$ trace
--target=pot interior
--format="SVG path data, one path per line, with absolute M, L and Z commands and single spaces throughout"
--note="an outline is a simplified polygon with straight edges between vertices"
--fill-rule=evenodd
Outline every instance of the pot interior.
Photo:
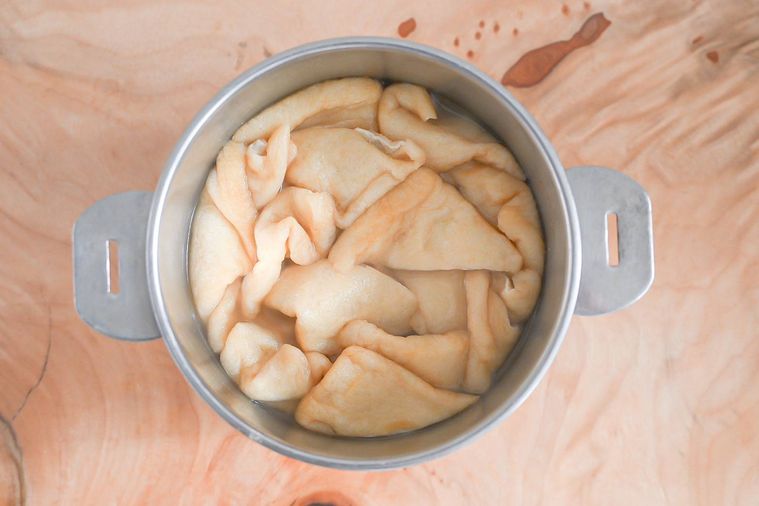
M 375 469 L 406 465 L 438 456 L 479 432 L 517 407 L 540 379 L 558 347 L 573 309 L 579 275 L 576 220 L 572 200 L 561 167 L 551 149 L 525 111 L 498 85 L 465 62 L 431 49 L 394 40 L 353 38 L 320 43 L 291 50 L 256 66 L 229 85 L 198 115 L 177 146 L 157 188 L 149 233 L 148 259 L 149 281 L 157 320 L 174 359 L 198 392 L 229 422 L 251 438 L 282 453 L 309 462 L 338 467 Z M 542 296 L 516 347 L 498 373 L 491 389 L 466 411 L 437 424 L 408 434 L 372 439 L 328 437 L 302 429 L 287 416 L 248 400 L 228 377 L 206 342 L 203 328 L 195 312 L 188 281 L 187 260 L 188 239 L 193 212 L 208 173 L 220 148 L 241 124 L 268 105 L 308 85 L 328 79 L 352 76 L 369 76 L 386 80 L 416 83 L 454 102 L 487 127 L 511 149 L 529 179 L 542 219 L 547 250 Z

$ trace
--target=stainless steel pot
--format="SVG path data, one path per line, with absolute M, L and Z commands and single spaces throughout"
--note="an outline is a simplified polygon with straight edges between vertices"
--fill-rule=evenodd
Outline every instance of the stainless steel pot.
M 471 65 L 449 54 L 414 43 L 382 38 L 344 38 L 305 45 L 277 55 L 252 68 L 228 85 L 197 115 L 175 147 L 154 193 L 132 192 L 114 195 L 98 202 L 83 213 L 74 226 L 73 242 L 76 307 L 83 319 L 99 332 L 134 342 L 162 336 L 177 365 L 195 390 L 230 424 L 255 441 L 285 455 L 319 465 L 351 469 L 381 469 L 412 465 L 443 455 L 477 436 L 513 412 L 535 388 L 556 355 L 573 314 L 591 315 L 610 312 L 631 304 L 646 292 L 653 280 L 653 249 L 650 199 L 639 185 L 619 172 L 597 167 L 578 167 L 565 172 L 551 145 L 531 116 L 503 87 Z M 528 177 L 542 217 L 547 250 L 542 296 L 514 351 L 499 372 L 491 390 L 469 409 L 441 423 L 404 435 L 371 439 L 328 437 L 304 430 L 285 416 L 248 400 L 228 377 L 207 342 L 192 301 L 187 274 L 188 237 L 194 208 L 217 152 L 243 122 L 268 105 L 301 88 L 320 81 L 347 76 L 366 76 L 420 84 L 459 104 L 499 136 L 514 153 Z M 606 216 L 611 211 L 619 216 L 619 266 L 608 266 Z M 120 292 L 109 292 L 107 240 L 119 243 Z

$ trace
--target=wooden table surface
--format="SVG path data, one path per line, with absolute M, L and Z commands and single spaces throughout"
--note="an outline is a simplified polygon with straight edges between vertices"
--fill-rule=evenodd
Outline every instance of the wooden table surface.
M 362 3 L 309 0 L 286 2 L 117 1 L 71 0 L 53 2 L 17 0 L 0 5 L 0 469 L 0 502 L 40 504 L 332 504 L 336 505 L 517 504 L 757 504 L 759 494 L 759 1 L 676 0 L 622 1 L 395 1 Z M 552 140 L 565 165 L 596 164 L 617 168 L 642 183 L 653 198 L 657 278 L 649 294 L 633 307 L 607 317 L 576 318 L 550 373 L 516 414 L 467 447 L 432 463 L 383 473 L 357 473 L 322 469 L 285 458 L 246 439 L 220 419 L 188 386 L 160 341 L 132 345 L 104 338 L 79 320 L 72 302 L 71 224 L 95 200 L 119 191 L 153 188 L 172 146 L 194 113 L 225 83 L 266 56 L 309 41 L 344 35 L 405 36 L 467 58 L 498 80 L 527 52 L 564 39 L 569 41 L 529 55 L 505 78 L 511 92 L 529 108 Z

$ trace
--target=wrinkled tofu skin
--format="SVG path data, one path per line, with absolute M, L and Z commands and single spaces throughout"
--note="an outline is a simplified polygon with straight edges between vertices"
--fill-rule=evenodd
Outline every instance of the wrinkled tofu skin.
M 464 282 L 467 301 L 467 323 L 470 339 L 466 371 L 463 384 L 464 390 L 473 393 L 484 393 L 490 386 L 493 374 L 503 362 L 515 344 L 519 334 L 519 328 L 511 324 L 505 304 L 491 288 L 491 275 L 485 271 L 470 271 L 465 274 Z
M 211 313 L 207 325 L 207 333 L 209 344 L 214 352 L 220 353 L 232 328 L 239 322 L 249 320 L 244 317 L 241 306 L 241 289 L 242 279 L 238 279 L 228 286 L 221 300 Z M 277 311 L 263 307 L 251 321 L 273 335 L 280 343 L 295 344 L 295 322 L 293 318 L 288 317 Z
M 210 315 L 221 299 L 228 285 L 241 276 L 250 271 L 252 263 L 235 229 L 214 204 L 206 190 L 202 195 L 195 213 L 190 236 L 189 253 L 189 274 L 191 289 L 199 316 L 206 323 Z
M 431 121 L 438 117 L 432 99 L 427 90 L 419 86 L 405 83 L 389 85 L 383 92 L 378 107 L 378 122 L 381 134 L 395 140 L 410 139 L 420 146 L 427 155 L 426 166 L 438 172 L 443 172 L 472 160 L 480 161 L 506 171 L 523 180 L 523 173 L 510 152 L 502 145 L 495 142 L 478 142 L 469 140 L 453 131 Z
M 311 119 L 309 126 L 336 124 L 346 126 L 346 119 L 351 115 L 350 110 L 361 110 L 360 116 L 369 120 L 364 123 L 350 125 L 373 128 L 375 122 L 371 120 L 371 109 L 375 107 L 382 93 L 382 86 L 378 81 L 367 78 L 345 78 L 321 82 L 298 91 L 275 103 L 255 116 L 238 129 L 233 136 L 235 142 L 250 143 L 258 139 L 268 138 L 275 129 L 281 125 L 289 125 L 292 130 Z M 317 115 L 321 115 L 320 121 L 313 121 Z
M 206 185 L 210 196 L 216 206 L 237 231 L 249 257 L 255 262 L 256 256 L 255 245 L 253 239 L 253 227 L 257 214 L 257 210 L 248 183 L 245 155 L 245 145 L 230 141 L 222 149 L 217 158 L 216 169 L 210 173 Z
M 317 83 L 280 100 L 246 122 L 220 150 L 195 210 L 189 242 L 188 275 L 198 315 L 205 326 L 208 342 L 227 374 L 249 398 L 292 414 L 301 426 L 323 434 L 362 437 L 392 435 L 428 426 L 462 411 L 490 388 L 494 375 L 512 351 L 540 293 L 546 251 L 537 206 L 513 154 L 475 121 L 457 114 L 455 104 L 435 103 L 426 89 L 403 82 L 384 87 L 372 78 L 345 78 Z
M 395 336 L 387 333 L 375 325 L 363 320 L 355 320 L 344 326 L 337 337 L 342 347 L 356 345 L 376 352 L 404 367 L 435 387 L 449 389 L 457 389 L 461 387 L 467 362 L 467 351 L 469 343 L 469 337 L 466 331 L 453 331 L 442 334 Z
M 412 317 L 410 322 L 413 329 L 417 334 L 439 334 L 457 330 L 466 330 L 467 326 L 466 301 L 464 286 L 464 271 L 459 270 L 443 271 L 416 271 L 396 270 L 389 274 L 406 286 L 417 298 L 418 308 Z
M 544 264 L 545 249 L 539 217 L 532 193 L 527 184 L 497 169 L 478 163 L 469 163 L 450 171 L 453 183 L 490 223 L 498 227 L 514 244 L 523 258 L 523 268 L 507 280 L 503 274 L 496 275 L 497 289 L 504 301 L 514 322 L 523 322 L 531 313 L 539 295 Z
M 435 388 L 405 368 L 375 352 L 358 346 L 351 346 L 343 351 L 321 381 L 305 395 L 297 407 L 295 417 L 299 424 L 309 429 L 326 434 L 359 437 L 381 436 L 414 430 L 432 424 L 456 414 L 476 401 L 476 396 Z
M 208 318 L 207 327 L 207 336 L 209 344 L 215 353 L 221 353 L 228 335 L 235 324 L 242 320 L 240 305 L 240 296 L 241 278 L 237 278 L 232 284 L 228 285 L 221 299 Z
M 341 348 L 335 337 L 346 322 L 357 319 L 367 320 L 396 335 L 405 335 L 411 332 L 409 321 L 416 310 L 416 299 L 408 289 L 392 278 L 368 266 L 359 265 L 345 272 L 335 271 L 327 260 L 323 260 L 307 266 L 292 266 L 285 270 L 265 299 L 265 304 L 285 314 L 296 318 L 296 339 L 303 351 L 315 351 L 328 355 L 339 352 Z
M 259 209 L 269 203 L 281 189 L 288 165 L 297 155 L 297 148 L 290 140 L 290 127 L 286 124 L 275 129 L 268 140 L 258 139 L 247 146 L 245 155 L 248 186 L 255 207 Z
M 425 159 L 424 152 L 411 141 L 391 141 L 383 136 L 367 130 L 359 129 L 314 127 L 301 130 L 293 133 L 293 142 L 297 145 L 298 154 L 288 169 L 286 179 L 289 184 L 319 192 L 327 192 L 332 195 L 338 207 L 337 224 L 344 229 L 377 200 L 423 164 Z
M 395 269 L 418 270 L 486 269 L 496 271 L 515 272 L 521 269 L 522 257 L 512 243 L 488 223 L 470 203 L 454 188 L 429 169 L 420 168 L 380 199 L 363 214 L 338 238 L 328 257 L 338 271 L 345 271 L 360 263 L 377 264 Z
M 336 234 L 334 201 L 329 194 L 295 187 L 289 187 L 280 192 L 261 212 L 255 226 L 255 239 L 258 246 L 258 260 L 250 273 L 246 275 L 242 283 L 242 312 L 248 318 L 253 318 L 259 311 L 261 302 L 279 277 L 283 260 L 290 258 L 295 264 L 308 265 L 324 257 L 335 239 Z
M 284 344 L 263 365 L 256 373 L 251 369 L 246 369 L 241 372 L 239 384 L 242 391 L 251 399 L 263 401 L 282 401 L 299 398 L 306 394 L 311 385 L 309 364 L 303 352 L 295 346 Z
M 257 373 L 266 361 L 275 354 L 281 344 L 273 334 L 253 323 L 247 322 L 239 322 L 233 327 L 226 340 L 220 356 L 221 363 L 226 372 L 237 382 L 243 370 L 247 370 L 251 373 Z
M 325 110 L 311 116 L 300 124 L 296 130 L 319 126 L 337 127 L 344 128 L 360 128 L 374 131 L 378 131 L 377 122 L 377 100 L 355 106 L 351 106 Z M 371 93 L 371 98 L 374 99 L 374 93 Z
M 279 341 L 274 334 L 253 323 L 241 322 L 236 324 L 228 336 L 220 356 L 220 360 L 225 370 L 238 384 L 243 392 L 252 399 L 263 401 L 285 401 L 302 397 L 308 390 L 322 378 L 331 364 L 327 357 L 313 353 L 308 357 L 297 347 Z

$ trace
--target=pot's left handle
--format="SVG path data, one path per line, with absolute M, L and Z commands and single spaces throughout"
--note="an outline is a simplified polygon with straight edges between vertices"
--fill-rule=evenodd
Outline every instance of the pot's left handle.
M 155 321 L 148 291 L 146 268 L 146 232 L 152 198 L 151 192 L 126 192 L 104 198 L 90 207 L 78 218 L 73 229 L 73 259 L 75 303 L 80 317 L 97 331 L 112 337 L 132 341 L 141 341 L 161 337 Z

